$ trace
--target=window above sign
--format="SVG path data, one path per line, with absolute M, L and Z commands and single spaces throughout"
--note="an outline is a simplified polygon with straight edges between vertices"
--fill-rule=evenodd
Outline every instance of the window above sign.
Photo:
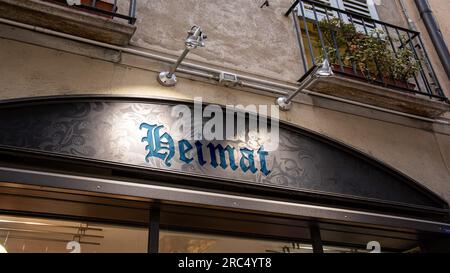
M 377 11 L 373 0 L 330 0 L 333 1 L 337 1 L 338 3 L 338 7 L 347 11 L 349 11 L 378 20 L 379 19 Z
M 374 0 L 315 0 L 311 2 L 316 2 L 319 4 L 325 5 L 347 11 L 363 16 L 378 20 L 379 18 L 375 5 Z M 320 19 L 320 17 L 326 17 L 325 9 L 318 7 L 314 6 L 309 3 L 301 2 L 300 5 L 302 5 L 307 17 L 315 20 L 314 8 L 315 9 L 318 17 L 317 19 Z M 333 16 L 336 14 L 331 11 L 327 10 L 329 16 Z M 300 14 L 300 8 L 299 10 L 299 16 Z
M 374 0 L 297 0 L 292 5 L 287 14 L 293 11 L 296 28 L 296 33 L 301 52 L 301 59 L 305 73 L 298 77 L 307 84 L 304 88 L 314 92 L 323 93 L 388 109 L 426 117 L 436 117 L 445 112 L 450 108 L 429 57 L 419 32 L 379 20 Z M 321 77 L 315 79 L 314 71 L 325 63 L 329 65 L 331 73 L 328 77 Z M 312 76 L 313 80 L 307 82 Z

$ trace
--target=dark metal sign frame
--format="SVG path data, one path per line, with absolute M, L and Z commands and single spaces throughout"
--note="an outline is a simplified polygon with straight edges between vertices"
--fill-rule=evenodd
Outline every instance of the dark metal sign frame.
M 243 178 L 241 173 L 233 176 L 226 174 L 226 170 L 214 171 L 186 171 L 182 168 L 164 168 L 160 165 L 150 166 L 145 164 L 146 151 L 142 149 L 130 148 L 132 152 L 141 156 L 142 165 L 134 159 L 116 160 L 107 153 L 101 156 L 97 153 L 86 155 L 59 150 L 44 149 L 43 140 L 53 142 L 54 127 L 62 122 L 83 119 L 88 121 L 83 130 L 92 126 L 105 121 L 104 117 L 112 114 L 119 109 L 120 115 L 150 110 L 160 106 L 167 107 L 171 105 L 182 103 L 189 105 L 189 102 L 154 100 L 136 97 L 106 96 L 66 96 L 62 97 L 48 97 L 0 102 L 0 154 L 33 155 L 55 161 L 71 161 L 94 166 L 98 164 L 135 172 L 142 172 L 156 178 L 167 177 L 175 180 L 196 181 L 207 189 L 213 186 L 221 184 L 242 189 L 255 189 L 255 194 L 265 191 L 284 194 L 298 200 L 299 194 L 311 199 L 323 197 L 347 200 L 362 204 L 378 204 L 393 208 L 401 208 L 438 214 L 445 216 L 449 214 L 447 203 L 415 181 L 374 159 L 338 142 L 304 129 L 281 123 L 280 129 L 282 141 L 288 139 L 294 143 L 291 147 L 283 146 L 271 156 L 269 164 L 272 171 L 267 177 L 250 174 Z M 101 144 L 98 140 L 102 132 L 94 134 L 95 130 L 91 130 L 81 144 L 88 143 L 91 139 L 96 139 L 93 143 L 97 149 L 109 150 L 112 140 L 105 137 L 101 138 L 106 145 Z M 19 133 L 32 132 L 18 138 L 13 126 L 17 126 L 17 122 L 28 119 L 29 125 L 21 128 Z M 74 105 L 91 105 L 90 110 L 81 116 L 73 112 Z M 271 182 L 271 175 L 277 175 L 277 167 L 279 177 L 273 181 L 287 180 L 287 185 Z M 137 146 L 143 136 L 139 134 L 139 139 L 134 139 L 131 145 Z M 91 109 L 96 115 L 88 113 Z M 295 184 L 289 184 L 292 180 Z

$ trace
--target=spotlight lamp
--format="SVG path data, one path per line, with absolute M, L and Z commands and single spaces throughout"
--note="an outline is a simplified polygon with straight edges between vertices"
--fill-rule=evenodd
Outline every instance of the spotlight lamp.
M 194 26 L 188 31 L 188 35 L 185 41 L 185 48 L 181 55 L 178 58 L 175 64 L 171 66 L 170 70 L 161 72 L 158 74 L 157 79 L 160 84 L 167 87 L 175 86 L 177 83 L 177 78 L 175 74 L 178 67 L 187 55 L 189 51 L 197 48 L 198 47 L 205 47 L 205 41 L 207 37 L 199 26 Z
M 297 94 L 301 92 L 311 83 L 318 78 L 323 77 L 329 77 L 334 75 L 331 67 L 328 60 L 326 58 L 321 65 L 315 65 L 305 74 L 300 82 L 299 88 L 291 94 L 287 96 L 280 97 L 276 99 L 276 103 L 279 107 L 279 109 L 283 111 L 289 111 L 292 107 L 292 100 Z

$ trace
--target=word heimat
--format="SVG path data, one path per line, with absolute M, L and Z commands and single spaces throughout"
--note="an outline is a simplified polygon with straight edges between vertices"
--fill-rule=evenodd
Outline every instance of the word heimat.
M 178 147 L 179 160 L 186 164 L 190 164 L 195 160 L 199 165 L 203 166 L 208 163 L 208 158 L 211 167 L 216 168 L 219 166 L 223 169 L 229 168 L 235 172 L 239 167 L 244 174 L 248 171 L 255 174 L 258 170 L 255 161 L 255 156 L 259 161 L 259 170 L 266 177 L 270 172 L 267 167 L 266 158 L 269 154 L 262 146 L 256 151 L 245 147 L 240 149 L 236 152 L 236 148 L 229 145 L 224 147 L 220 144 L 215 145 L 211 142 L 205 145 L 201 142 L 197 140 L 193 144 L 185 139 L 177 141 Z M 170 134 L 166 132 L 162 133 L 163 125 L 155 125 L 144 123 L 140 124 L 140 130 L 144 129 L 147 130 L 147 136 L 142 138 L 142 142 L 148 143 L 145 148 L 148 152 L 144 159 L 149 163 L 149 158 L 154 157 L 163 160 L 166 166 L 170 167 L 172 159 L 175 157 L 176 150 L 174 141 Z M 226 152 L 228 155 L 229 166 L 226 159 Z M 188 155 L 195 154 L 195 158 Z M 239 155 L 236 158 L 236 153 Z

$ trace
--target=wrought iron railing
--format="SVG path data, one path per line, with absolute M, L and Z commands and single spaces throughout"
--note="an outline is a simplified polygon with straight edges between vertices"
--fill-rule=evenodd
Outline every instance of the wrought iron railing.
M 442 90 L 419 32 L 377 20 L 352 12 L 343 10 L 310 0 L 296 0 L 285 15 L 293 13 L 305 71 L 325 59 L 330 62 L 335 73 L 351 77 L 392 88 L 422 95 L 441 100 L 447 100 Z
M 84 10 L 91 13 L 106 17 L 113 18 L 118 18 L 126 20 L 130 24 L 135 24 L 136 20 L 136 0 L 83 0 L 77 1 L 55 0 L 43 0 L 43 1 L 56 3 L 69 6 L 68 2 L 72 2 L 70 7 L 81 10 Z M 125 3 L 123 7 L 127 6 L 128 11 L 125 10 L 121 11 L 119 9 L 121 3 Z

